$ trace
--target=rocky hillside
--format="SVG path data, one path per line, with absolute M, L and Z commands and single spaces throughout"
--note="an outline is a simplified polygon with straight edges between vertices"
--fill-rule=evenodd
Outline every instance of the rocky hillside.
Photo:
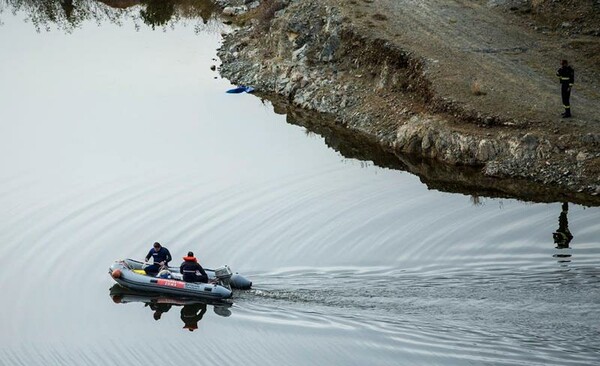
M 595 81 L 584 87 L 575 100 L 579 103 L 578 118 L 567 123 L 555 117 L 560 111 L 554 74 L 556 65 L 536 43 L 545 43 L 529 23 L 520 24 L 512 17 L 510 7 L 504 15 L 503 5 L 480 1 L 381 1 L 353 0 L 348 2 L 304 0 L 286 2 L 267 0 L 241 17 L 247 24 L 227 37 L 219 54 L 223 62 L 221 73 L 237 83 L 253 85 L 259 90 L 284 96 L 294 105 L 330 115 L 338 125 L 378 141 L 383 147 L 400 155 L 409 154 L 435 159 L 451 165 L 480 167 L 483 175 L 501 181 L 507 178 L 525 179 L 574 197 L 588 197 L 592 201 L 600 192 L 600 119 Z

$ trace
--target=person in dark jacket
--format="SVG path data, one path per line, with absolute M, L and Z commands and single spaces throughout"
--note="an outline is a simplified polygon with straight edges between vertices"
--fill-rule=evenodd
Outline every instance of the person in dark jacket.
M 149 261 L 150 258 L 153 258 L 153 264 L 150 265 L 144 268 L 145 272 L 152 275 L 156 275 L 160 270 L 160 268 L 164 266 L 168 266 L 168 264 L 172 259 L 171 255 L 168 249 L 161 246 L 159 242 L 155 242 L 152 249 L 148 253 L 144 260 Z
M 180 273 L 183 274 L 183 280 L 186 282 L 199 282 L 208 283 L 208 277 L 206 273 L 202 267 L 194 256 L 193 252 L 190 251 L 186 257 L 183 257 L 184 262 L 180 265 Z
M 568 60 L 561 60 L 561 67 L 556 74 L 560 78 L 562 100 L 565 111 L 562 115 L 563 118 L 570 118 L 571 116 L 570 96 L 572 87 L 574 83 L 574 69 L 568 65 Z

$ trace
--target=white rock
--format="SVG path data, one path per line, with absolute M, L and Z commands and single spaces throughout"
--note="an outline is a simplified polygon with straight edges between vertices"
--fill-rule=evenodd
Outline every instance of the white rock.
M 248 11 L 248 7 L 244 6 L 237 6 L 235 7 L 229 6 L 224 8 L 222 14 L 226 16 L 235 16 L 246 13 Z

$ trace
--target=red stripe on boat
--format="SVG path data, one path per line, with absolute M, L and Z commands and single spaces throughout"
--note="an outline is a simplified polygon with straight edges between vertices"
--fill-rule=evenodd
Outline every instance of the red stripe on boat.
M 180 281 L 170 280 L 162 279 L 158 279 L 157 283 L 160 285 L 170 287 L 181 288 L 185 288 L 185 283 Z

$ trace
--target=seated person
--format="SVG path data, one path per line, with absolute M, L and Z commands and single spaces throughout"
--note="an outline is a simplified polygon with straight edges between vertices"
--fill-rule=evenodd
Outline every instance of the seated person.
M 153 264 L 150 265 L 144 268 L 146 273 L 152 275 L 156 275 L 160 270 L 164 266 L 168 266 L 168 262 L 172 260 L 171 254 L 167 248 L 163 247 L 158 242 L 154 242 L 153 249 L 150 250 L 145 258 L 145 261 L 148 261 L 151 256 L 153 259 Z
M 184 261 L 180 267 L 180 272 L 183 276 L 183 280 L 186 282 L 199 282 L 208 283 L 208 277 L 206 273 L 202 267 L 194 256 L 193 252 L 190 251 L 186 257 L 183 257 Z

